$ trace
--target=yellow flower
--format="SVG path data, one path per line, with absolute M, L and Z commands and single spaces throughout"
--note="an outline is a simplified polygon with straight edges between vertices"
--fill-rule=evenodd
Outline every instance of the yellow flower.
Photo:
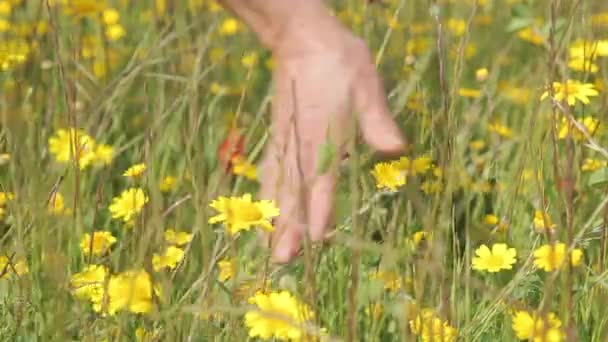
M 540 34 L 538 30 L 532 27 L 528 27 L 526 28 L 521 30 L 517 32 L 517 36 L 521 39 L 525 41 L 529 42 L 535 45 L 543 45 L 543 44 L 545 40 L 544 36 Z
M 493 245 L 491 250 L 484 244 L 479 247 L 475 252 L 477 256 L 472 259 L 472 269 L 479 271 L 486 271 L 492 273 L 498 272 L 504 269 L 508 270 L 512 269 L 512 265 L 516 262 L 516 257 L 517 253 L 515 248 L 508 248 L 507 244 L 502 243 L 498 243 Z
M 568 67 L 573 70 L 583 72 L 588 72 L 592 74 L 596 73 L 599 69 L 599 68 L 595 63 L 594 65 L 593 60 L 592 60 L 588 58 L 573 58 L 575 59 L 571 59 L 568 63 Z
M 411 163 L 411 167 L 410 172 L 411 170 L 412 175 L 421 174 L 422 174 L 426 172 L 431 168 L 433 161 L 429 156 L 422 156 L 415 158 Z M 402 167 L 407 167 L 407 162 L 408 164 L 407 158 L 404 157 L 399 161 L 406 164 L 402 164 Z
M 608 40 L 587 41 L 583 40 L 576 40 L 572 45 L 569 50 L 570 58 L 575 59 L 583 59 L 592 60 L 598 57 L 608 57 Z
M 112 203 L 109 207 L 113 219 L 122 219 L 124 222 L 131 223 L 135 215 L 139 214 L 144 206 L 149 200 L 141 188 L 129 188 L 113 199 Z
M 245 324 L 249 329 L 249 336 L 253 338 L 268 339 L 274 338 L 282 340 L 300 340 L 306 338 L 306 332 L 302 330 L 302 326 L 308 324 L 315 316 L 314 312 L 306 305 L 298 300 L 287 291 L 273 292 L 267 294 L 259 293 L 250 298 L 249 302 L 257 307 L 247 312 L 245 316 Z
M 104 294 L 104 286 L 106 278 L 109 274 L 108 270 L 105 266 L 99 265 L 89 265 L 81 272 L 72 275 L 70 282 L 72 292 L 77 298 L 90 300 L 94 304 L 99 304 L 102 302 Z
M 5 39 L 3 38 L 0 42 L 0 71 L 11 69 L 25 63 L 26 60 L 31 51 L 30 44 L 25 40 Z M 0 18 L 0 33 L 1 33 L 10 28 L 10 23 Z
M 220 196 L 209 205 L 220 213 L 208 219 L 210 224 L 221 222 L 225 224 L 230 233 L 235 234 L 242 230 L 248 230 L 253 226 L 259 226 L 263 229 L 269 231 L 274 231 L 274 228 L 269 220 L 278 216 L 280 211 L 275 205 L 274 201 L 264 200 L 253 202 L 250 194 L 246 194 L 241 197 L 231 197 L 229 198 Z
M 592 24 L 595 26 L 608 26 L 608 12 L 601 12 L 601 13 L 593 15 L 591 17 Z
M 140 163 L 133 165 L 126 170 L 123 174 L 123 176 L 131 178 L 136 178 L 140 176 L 145 172 L 147 168 L 145 164 L 143 163 Z
M 413 247 L 416 248 L 420 247 L 421 244 L 426 241 L 430 241 L 432 238 L 432 234 L 429 233 L 425 231 L 419 231 L 412 234 L 411 241 L 413 243 Z
M 115 41 L 119 40 L 126 35 L 126 32 L 123 26 L 119 24 L 112 24 L 114 25 L 109 25 L 106 29 L 105 33 L 109 41 Z
M 72 16 L 76 18 L 89 17 L 95 17 L 104 10 L 105 6 L 103 2 L 92 0 L 67 0 L 64 4 L 64 11 L 66 15 Z
M 66 163 L 76 156 L 80 169 L 84 169 L 92 163 L 95 159 L 95 149 L 96 145 L 94 139 L 92 138 L 81 130 L 71 128 L 67 130 L 61 129 L 57 131 L 56 135 L 50 138 L 48 142 L 50 151 L 58 162 Z
M 554 230 L 556 226 L 552 221 L 549 215 L 545 212 L 541 210 L 535 210 L 535 212 L 533 222 L 534 229 L 538 232 L 541 233 L 548 229 L 552 232 Z
M 236 261 L 233 257 L 232 259 L 224 259 L 219 261 L 218 264 L 219 272 L 218 279 L 220 282 L 224 282 L 234 277 L 236 270 L 237 265 Z
M 561 322 L 554 313 L 547 314 L 544 318 L 536 313 L 531 314 L 526 311 L 516 311 L 512 318 L 512 328 L 516 334 L 517 338 L 521 340 L 527 340 L 537 342 L 560 342 L 565 337 L 561 329 Z M 546 327 L 544 325 L 548 323 Z
M 407 181 L 407 167 L 403 167 L 403 163 L 401 164 L 394 161 L 389 163 L 383 162 L 378 163 L 374 166 L 374 170 L 371 172 L 375 179 L 377 188 L 384 189 L 389 189 L 394 192 L 398 187 L 405 185 Z
M 141 270 L 133 270 L 121 273 L 110 278 L 108 285 L 108 301 L 107 310 L 110 316 L 121 310 L 127 310 L 136 313 L 147 313 L 151 311 L 153 307 L 152 297 L 154 292 L 158 293 L 158 289 L 153 289 L 153 286 L 150 275 L 143 269 Z
M 441 181 L 433 180 L 426 180 L 421 183 L 420 189 L 427 195 L 438 193 L 442 190 L 443 186 L 442 182 Z
M 476 80 L 480 82 L 485 82 L 483 81 L 487 80 L 489 72 L 487 68 L 480 68 L 476 70 L 475 75 L 476 76 Z
M 488 125 L 488 130 L 497 134 L 502 137 L 506 138 L 510 138 L 514 136 L 513 135 L 512 130 L 508 127 L 501 124 L 497 122 L 495 122 Z
M 9 257 L 2 255 L 0 258 L 0 273 L 2 273 L 0 279 L 1 279 L 14 274 L 18 276 L 21 276 L 28 273 L 29 269 L 25 260 L 18 260 L 20 261 L 11 260 L 9 265 Z
M 574 106 L 577 100 L 587 105 L 590 102 L 589 97 L 594 97 L 599 95 L 599 92 L 596 90 L 594 85 L 590 83 L 581 83 L 580 81 L 568 79 L 565 84 L 560 82 L 553 82 L 552 86 L 554 94 L 554 99 L 559 102 L 566 100 L 569 106 Z M 542 101 L 550 96 L 550 91 L 545 91 L 541 96 Z
M 113 148 L 112 146 L 103 144 L 98 144 L 95 150 L 95 159 L 98 163 L 108 165 L 112 162 L 113 158 Z
M 109 8 L 104 10 L 102 15 L 103 21 L 106 25 L 112 25 L 118 23 L 120 16 L 119 12 L 115 9 L 113 8 Z
M 162 255 L 155 253 L 153 254 L 152 263 L 154 271 L 158 271 L 164 268 L 175 269 L 179 263 L 183 258 L 185 253 L 181 248 L 173 246 L 169 246 Z
M 236 34 L 240 29 L 240 24 L 236 19 L 232 18 L 228 18 L 223 21 L 220 27 L 220 34 L 226 36 L 230 36 Z
M 0 18 L 0 33 L 3 33 L 9 31 L 11 24 L 10 22 L 4 19 Z M 8 65 L 6 68 L 2 67 L 0 70 L 8 69 Z M 2 63 L 0 65 L 0 67 L 4 65 Z M 0 59 L 0 62 L 3 62 L 4 61 Z
M 586 138 L 581 130 L 577 126 L 572 125 L 572 132 L 570 131 L 571 123 L 563 116 L 558 129 L 558 139 L 566 139 L 571 133 L 575 141 L 580 141 Z M 603 133 L 603 130 L 600 129 L 600 121 L 592 116 L 586 116 L 581 120 L 577 118 L 577 123 L 585 128 L 588 134 L 592 136 L 597 136 Z
M 93 233 L 93 237 L 91 240 L 91 235 L 87 233 L 83 236 L 80 243 L 80 247 L 82 251 L 85 255 L 89 255 L 90 252 L 93 255 L 102 255 L 106 253 L 117 240 L 110 231 L 97 231 Z
M 393 271 L 378 271 L 371 274 L 370 279 L 374 280 L 378 280 L 382 282 L 385 290 L 392 292 L 396 292 L 401 288 L 403 283 L 403 279 L 400 275 Z
M 12 6 L 10 2 L 8 1 L 0 1 L 0 15 L 7 16 L 9 16 L 10 15 L 12 10 Z
M 607 162 L 608 161 L 589 158 L 585 158 L 582 165 L 581 166 L 581 171 L 585 172 L 588 171 L 595 171 L 607 166 Z
M 563 266 L 565 262 L 567 247 L 565 243 L 556 242 L 554 246 L 547 244 L 542 246 L 534 251 L 534 258 L 535 256 L 534 265 L 547 272 L 557 270 Z M 579 249 L 573 249 L 570 255 L 570 261 L 573 266 L 576 266 L 580 264 L 582 257 L 582 251 Z
M 14 195 L 12 192 L 0 192 L 0 206 L 5 206 L 7 202 L 13 200 L 15 196 Z
M 436 316 L 432 309 L 422 309 L 421 312 L 416 315 L 415 318 L 409 321 L 409 326 L 413 333 L 421 337 L 423 342 L 451 342 L 456 340 L 458 335 L 457 330 L 451 326 L 447 321 L 445 322 L 440 318 Z
M 458 91 L 459 96 L 463 97 L 472 98 L 479 98 L 481 95 L 481 91 L 476 89 L 464 88 L 459 88 Z
M 466 30 L 466 28 L 467 24 L 465 20 L 460 19 L 450 18 L 447 22 L 447 26 L 448 30 L 456 36 L 460 36 L 463 35 Z
M 171 229 L 167 229 L 164 236 L 166 241 L 171 244 L 177 245 L 178 246 L 182 246 L 188 243 L 192 240 L 192 234 L 190 234 L 186 232 L 176 232 L 175 230 Z
M 486 214 L 484 218 L 484 222 L 485 224 L 494 226 L 498 224 L 500 221 L 500 220 L 497 215 L 491 214 Z
M 232 172 L 236 175 L 242 176 L 248 179 L 253 180 L 257 180 L 257 171 L 256 166 L 251 163 L 241 156 L 237 156 L 232 158 Z
M 65 208 L 65 203 L 64 198 L 62 194 L 58 192 L 54 192 L 51 196 L 48 203 L 48 211 L 50 214 L 57 215 L 67 214 L 69 215 L 71 211 L 70 210 Z
M 256 52 L 249 52 L 242 57 L 241 61 L 242 65 L 246 67 L 246 68 L 250 68 L 254 67 L 257 63 L 258 59 L 258 56 Z
M 177 178 L 173 176 L 166 176 L 161 180 L 159 184 L 159 188 L 161 192 L 166 193 L 170 192 L 175 189 L 177 181 Z

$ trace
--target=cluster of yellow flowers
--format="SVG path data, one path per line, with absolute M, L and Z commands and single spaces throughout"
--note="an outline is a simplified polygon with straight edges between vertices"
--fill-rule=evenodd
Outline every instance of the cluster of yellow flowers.
M 72 293 L 78 298 L 90 301 L 94 311 L 113 315 L 122 309 L 136 313 L 149 313 L 153 307 L 153 295 L 161 296 L 160 288 L 153 285 L 150 275 L 144 269 L 135 269 L 112 275 L 107 266 L 96 264 L 90 264 L 82 271 L 72 275 L 71 281 Z M 165 240 L 169 245 L 163 254 L 154 254 L 152 260 L 154 271 L 159 271 L 165 268 L 174 269 L 184 256 L 184 251 L 179 247 L 191 242 L 192 235 L 185 232 L 177 232 L 172 229 L 167 229 L 165 233 Z M 93 239 L 89 233 L 84 235 L 80 243 L 81 251 L 86 255 L 101 256 L 107 253 L 112 246 L 118 240 L 108 231 L 98 231 L 93 233 Z
M 192 234 L 185 232 L 177 232 L 172 229 L 167 229 L 165 232 L 165 240 L 168 245 L 162 254 L 153 253 L 152 264 L 154 271 L 159 271 L 166 268 L 171 269 L 175 269 L 179 263 L 183 260 L 185 253 L 181 247 L 189 243 L 192 239 Z
M 382 189 L 388 189 L 394 192 L 397 188 L 407 184 L 407 176 L 415 176 L 419 174 L 424 174 L 432 168 L 434 169 L 433 163 L 431 158 L 427 156 L 420 156 L 411 161 L 406 157 L 401 157 L 400 159 L 389 162 L 381 162 L 376 164 L 371 172 L 375 179 L 377 188 Z
M 0 258 L 0 279 L 3 279 L 12 275 L 21 276 L 29 272 L 29 269 L 25 260 L 26 259 L 13 260 L 3 254 Z
M 94 311 L 106 314 L 113 315 L 119 311 L 126 310 L 135 313 L 148 313 L 152 311 L 153 307 L 153 295 L 161 296 L 160 287 L 153 285 L 150 275 L 144 269 L 130 270 L 112 276 L 106 266 L 93 264 L 86 267 L 82 272 L 74 274 L 71 279 L 72 292 L 77 298 L 91 301 Z
M 90 136 L 80 129 L 68 128 L 70 129 L 59 129 L 54 136 L 50 137 L 48 141 L 49 150 L 54 156 L 57 161 L 61 163 L 76 162 L 80 169 L 85 169 L 92 165 L 105 165 L 110 164 L 113 158 L 113 148 L 105 144 L 99 144 Z
M 554 313 L 548 313 L 545 317 L 536 313 L 531 313 L 527 311 L 516 311 L 513 316 L 512 321 L 512 327 L 515 332 L 517 337 L 521 340 L 525 340 L 537 342 L 559 342 L 563 340 L 564 334 L 561 328 L 562 324 L 561 322 Z
M 421 337 L 422 341 L 427 342 L 435 341 L 448 342 L 455 341 L 458 336 L 457 330 L 447 322 L 438 317 L 434 310 L 426 308 L 428 309 L 423 309 L 415 316 L 416 317 L 408 322 L 413 333 Z

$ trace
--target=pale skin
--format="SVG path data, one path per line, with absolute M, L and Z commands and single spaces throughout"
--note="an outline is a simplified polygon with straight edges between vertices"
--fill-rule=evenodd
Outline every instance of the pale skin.
M 280 263 L 290 262 L 299 252 L 304 239 L 309 238 L 312 242 L 324 240 L 332 220 L 334 197 L 337 180 L 337 157 L 326 172 L 319 174 L 319 148 L 330 140 L 340 156 L 355 133 L 354 127 L 360 127 L 364 141 L 380 152 L 396 155 L 405 149 L 405 141 L 388 108 L 382 83 L 376 71 L 371 54 L 363 41 L 352 33 L 330 14 L 321 0 L 220 0 L 222 4 L 246 23 L 257 35 L 262 44 L 271 49 L 276 63 L 273 72 L 274 92 L 273 96 L 271 137 L 260 165 L 262 188 L 260 198 L 277 200 L 281 213 L 275 224 L 275 232 L 262 238 L 272 247 L 273 261 Z M 352 123 L 356 118 L 358 125 Z

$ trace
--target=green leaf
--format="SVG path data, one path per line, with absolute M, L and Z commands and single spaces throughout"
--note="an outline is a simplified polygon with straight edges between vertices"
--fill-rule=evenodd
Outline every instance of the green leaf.
M 320 145 L 318 157 L 318 162 L 317 173 L 322 174 L 326 173 L 329 169 L 331 165 L 335 160 L 337 153 L 337 149 L 335 145 L 328 139 Z
M 600 186 L 607 185 L 608 183 L 608 168 L 602 168 L 591 173 L 588 183 L 589 186 Z

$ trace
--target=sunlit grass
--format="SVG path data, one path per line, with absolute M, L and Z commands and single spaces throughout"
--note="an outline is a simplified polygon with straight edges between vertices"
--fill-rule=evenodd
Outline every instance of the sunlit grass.
M 360 341 L 490 341 L 533 340 L 606 341 L 608 236 L 605 229 L 607 217 L 606 80 L 608 61 L 608 7 L 600 2 L 448 1 L 433 3 L 391 0 L 368 5 L 363 1 L 334 2 L 334 15 L 368 41 L 387 88 L 390 107 L 412 146 L 406 157 L 385 160 L 363 145 L 356 147 L 342 165 L 337 197 L 335 230 L 326 244 L 310 246 L 290 265 L 274 266 L 255 235 L 258 229 L 273 230 L 274 202 L 259 201 L 256 164 L 269 134 L 272 59 L 246 27 L 213 1 L 36 1 L 0 0 L 0 320 L 0 340 L 13 341 L 160 341 L 245 340 L 250 336 L 343 340 L 354 333 Z M 355 332 L 348 325 L 355 318 Z

